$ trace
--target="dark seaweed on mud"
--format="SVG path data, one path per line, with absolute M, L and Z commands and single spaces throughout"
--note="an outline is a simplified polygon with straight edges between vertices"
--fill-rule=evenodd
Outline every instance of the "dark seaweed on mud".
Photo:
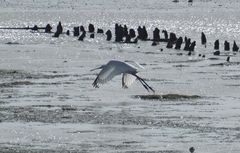
M 210 64 L 210 66 L 233 66 L 240 65 L 240 62 L 222 62 L 224 63 Z
M 27 81 L 14 81 L 14 82 L 0 83 L 0 88 L 4 88 L 17 86 L 24 85 L 33 85 L 34 83 Z
M 25 147 L 29 147 L 29 149 L 16 147 L 0 147 L 0 153 L 66 153 L 64 152 L 77 153 L 94 152 L 96 152 L 92 150 L 80 149 L 82 150 L 76 149 L 72 149 L 68 150 L 64 149 L 35 149 L 30 147 L 34 147 L 30 145 Z M 181 153 L 181 151 L 173 150 L 162 150 L 160 151 L 127 151 L 123 153 Z M 121 148 L 127 148 L 131 146 L 129 145 L 124 144 L 122 145 L 107 145 L 109 146 L 101 145 L 98 147 L 102 148 L 111 147 L 113 150 Z M 93 147 L 93 146 L 86 144 L 80 144 L 78 145 L 82 147 L 80 148 L 89 148 Z
M 240 75 L 225 75 L 221 77 L 222 79 L 227 80 L 240 80 Z
M 86 75 L 80 75 L 74 74 L 76 75 L 62 74 L 55 74 L 58 72 L 54 72 L 53 74 L 32 73 L 19 70 L 5 70 L 1 69 L 0 72 L 0 78 L 4 80 L 4 81 L 0 83 L 0 88 L 10 88 L 19 86 L 34 85 L 52 85 L 69 84 L 73 84 L 73 82 L 69 81 L 65 82 L 67 81 L 49 82 L 34 82 L 34 80 L 43 79 L 50 79 L 61 78 L 72 77 L 76 77 L 81 78 L 79 77 L 83 77 Z
M 197 99 L 201 98 L 200 96 L 196 95 L 185 95 L 173 94 L 157 95 L 153 94 L 155 95 L 136 95 L 132 97 L 137 98 L 139 98 L 143 100 L 158 100 L 162 101 L 166 100 L 164 101 L 171 100 L 180 100 L 193 99 Z
M 20 70 L 6 70 L 0 69 L 0 76 L 1 78 L 14 79 L 47 79 L 62 78 L 72 76 L 72 75 L 66 74 L 57 74 L 57 72 L 52 73 L 54 74 L 50 74 L 34 73 L 33 71 L 33 73 Z M 82 76 L 80 75 L 73 75 L 74 76 Z
M 19 86 L 34 85 L 54 85 L 69 84 L 74 84 L 71 82 L 53 82 L 49 83 L 43 82 L 38 83 L 29 81 L 14 81 L 12 82 L 0 83 L 0 88 L 10 88 Z

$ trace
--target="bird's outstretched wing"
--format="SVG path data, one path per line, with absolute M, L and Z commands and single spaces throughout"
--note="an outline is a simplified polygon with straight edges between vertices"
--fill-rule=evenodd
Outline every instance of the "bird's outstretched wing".
M 122 80 L 122 87 L 124 88 L 128 88 L 136 79 L 136 77 L 131 74 L 125 73 L 123 73 Z
M 137 62 L 129 60 L 126 60 L 124 61 L 137 69 L 144 69 L 144 67 Z
M 94 81 L 93 83 L 93 87 L 98 88 L 99 86 L 99 84 L 103 84 L 109 81 L 115 76 L 121 74 L 121 73 L 118 68 L 114 65 L 112 64 L 108 64 L 106 65 L 105 65 L 103 69 L 100 72 L 97 77 Z

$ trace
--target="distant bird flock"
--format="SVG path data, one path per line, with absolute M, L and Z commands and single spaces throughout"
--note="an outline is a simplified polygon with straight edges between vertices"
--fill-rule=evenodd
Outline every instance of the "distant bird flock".
M 166 30 L 162 30 L 162 32 L 157 27 L 153 30 L 152 35 L 152 39 L 149 35 L 147 31 L 145 26 L 138 26 L 137 30 L 135 32 L 135 29 L 131 28 L 130 29 L 125 25 L 117 24 L 116 22 L 115 26 L 115 30 L 114 33 L 115 37 L 114 41 L 118 43 L 132 43 L 137 44 L 138 40 L 145 41 L 152 41 L 152 46 L 156 46 L 161 42 L 165 42 L 166 44 L 166 48 L 170 48 L 169 49 L 173 48 L 177 50 L 184 49 L 182 50 L 188 51 L 188 55 L 192 55 L 195 49 L 196 45 L 196 41 L 192 41 L 191 38 L 186 37 L 179 36 L 181 37 L 177 37 L 175 33 L 171 32 L 170 33 Z M 79 26 L 73 27 L 73 31 L 68 30 L 65 32 L 63 32 L 63 27 L 61 23 L 60 21 L 58 24 L 55 32 L 52 32 L 52 26 L 49 24 L 46 25 L 46 27 L 39 27 L 36 25 L 32 27 L 0 27 L 0 31 L 2 29 L 7 29 L 20 30 L 22 29 L 27 30 L 31 30 L 35 32 L 39 32 L 43 33 L 39 30 L 44 30 L 43 34 L 44 33 L 49 33 L 49 34 L 53 33 L 52 37 L 58 38 L 61 34 L 65 34 L 69 36 L 71 35 L 78 38 L 79 41 L 83 41 L 87 37 L 86 33 L 89 33 L 89 37 L 93 39 L 93 37 L 94 39 L 96 34 L 101 34 L 106 35 L 106 39 L 107 41 L 111 41 L 113 37 L 113 32 L 108 29 L 104 34 L 104 30 L 99 28 L 95 29 L 94 25 L 90 23 L 87 30 L 86 31 L 84 26 Z M 212 53 L 215 55 L 220 55 L 219 43 L 219 39 L 217 39 L 214 43 L 214 47 L 212 48 L 216 51 Z M 207 40 L 206 36 L 203 31 L 201 34 L 201 44 L 207 47 Z M 225 51 L 229 51 L 231 50 L 229 41 L 225 40 L 224 45 L 224 49 Z M 235 41 L 233 43 L 232 50 L 233 52 L 237 52 L 239 51 L 239 47 Z M 164 37 L 160 37 L 160 33 L 162 33 L 163 33 Z M 183 43 L 185 45 L 182 47 Z
M 137 34 L 134 29 L 126 27 L 128 26 L 115 23 L 115 32 L 114 30 L 115 39 L 113 40 L 113 35 L 111 30 L 107 30 L 104 34 L 104 30 L 99 28 L 95 29 L 94 25 L 90 23 L 86 31 L 84 26 L 79 26 L 73 27 L 73 31 L 68 30 L 65 32 L 63 32 L 63 27 L 60 21 L 57 26 L 56 32 L 52 32 L 52 26 L 49 24 L 46 25 L 46 27 L 39 27 L 36 25 L 33 27 L 23 27 L 19 28 L 13 27 L 0 27 L 3 31 L 4 29 L 21 30 L 31 30 L 35 32 L 54 34 L 51 36 L 57 38 L 61 35 L 65 34 L 69 36 L 71 35 L 78 38 L 79 41 L 83 41 L 87 37 L 86 33 L 89 33 L 89 38 L 94 39 L 96 34 L 101 34 L 106 36 L 106 41 L 113 41 L 119 43 L 127 43 L 132 44 L 130 43 L 136 44 L 140 41 L 137 40 L 146 41 L 151 41 L 153 46 L 157 46 L 161 42 L 166 43 L 166 48 L 171 49 L 188 51 L 188 56 L 190 56 L 194 53 L 196 45 L 196 41 L 192 41 L 191 38 L 186 37 L 177 37 L 175 33 L 171 32 L 169 34 L 167 30 L 162 30 L 162 33 L 157 27 L 153 30 L 152 35 L 152 39 L 149 35 L 147 31 L 145 26 L 139 26 L 137 29 Z M 126 88 L 136 79 L 139 80 L 146 90 L 155 92 L 153 88 L 148 85 L 143 79 L 136 75 L 138 71 L 135 62 L 134 66 L 126 62 L 116 61 L 111 60 L 105 65 L 98 69 L 102 69 L 95 80 L 93 84 L 94 87 L 98 87 L 99 85 L 111 80 L 114 76 L 118 75 L 123 74 L 122 83 L 123 87 Z M 213 51 L 214 49 L 213 55 L 217 56 L 221 54 L 219 47 L 219 41 L 218 39 L 214 42 Z M 207 40 L 206 36 L 203 31 L 201 34 L 201 43 L 206 49 L 207 45 Z M 224 51 L 230 51 L 230 43 L 226 40 L 224 43 Z M 233 42 L 232 51 L 234 52 L 238 52 L 239 48 L 236 42 Z M 205 55 L 199 54 L 199 57 L 205 58 Z M 165 37 L 159 37 L 161 32 Z M 228 63 L 230 60 L 230 56 L 227 59 Z M 128 76 L 134 76 L 134 79 Z M 39 31 L 44 29 L 44 32 Z M 163 51 L 163 49 L 160 50 Z

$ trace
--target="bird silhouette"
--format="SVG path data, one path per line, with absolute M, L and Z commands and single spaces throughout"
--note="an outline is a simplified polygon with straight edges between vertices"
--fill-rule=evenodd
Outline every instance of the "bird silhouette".
M 91 70 L 92 71 L 99 69 L 101 69 L 100 73 L 97 76 L 92 85 L 94 86 L 92 87 L 98 88 L 99 86 L 99 84 L 103 84 L 111 80 L 115 76 L 123 74 L 122 77 L 122 87 L 124 88 L 128 88 L 136 79 L 139 80 L 139 81 L 147 91 L 150 91 L 155 92 L 155 90 L 146 83 L 145 80 L 137 75 L 139 69 L 144 67 L 139 64 L 133 61 L 126 61 L 124 62 L 116 60 L 111 60 L 106 64 L 99 67 Z

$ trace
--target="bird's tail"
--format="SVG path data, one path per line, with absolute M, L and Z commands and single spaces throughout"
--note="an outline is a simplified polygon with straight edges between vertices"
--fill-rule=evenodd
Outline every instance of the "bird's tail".
M 145 89 L 149 92 L 150 89 L 154 94 L 155 92 L 155 90 L 144 81 L 145 80 L 135 74 L 134 76 L 138 79 Z
M 99 88 L 99 86 L 97 82 L 98 82 L 98 76 L 94 81 L 92 85 L 93 85 L 94 88 Z

